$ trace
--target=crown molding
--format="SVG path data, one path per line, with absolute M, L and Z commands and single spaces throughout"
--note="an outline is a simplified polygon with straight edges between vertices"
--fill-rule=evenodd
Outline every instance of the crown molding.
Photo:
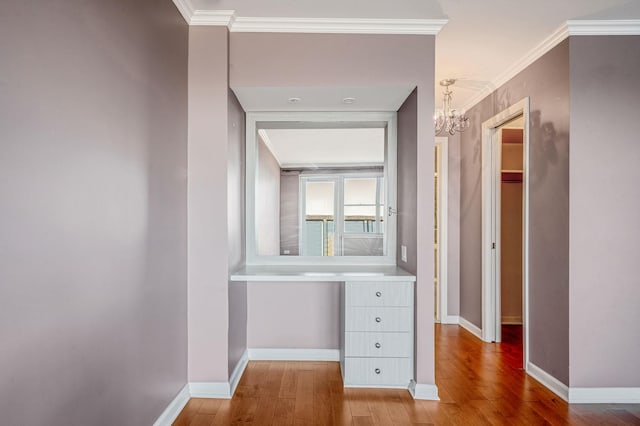
M 331 33 L 364 34 L 391 34 L 436 35 L 449 20 L 443 19 L 371 19 L 349 18 L 291 18 L 269 17 L 237 17 L 230 28 L 231 32 L 259 32 L 292 33 Z
M 640 20 L 635 19 L 631 20 L 569 20 L 564 23 L 550 35 L 488 84 L 467 102 L 461 110 L 468 110 L 518 74 L 569 36 L 600 35 L 640 35 Z
M 187 24 L 191 24 L 190 23 L 191 18 L 194 13 L 194 11 L 191 5 L 189 0 L 173 0 L 173 2 L 183 17 Z
M 258 134 L 263 142 L 266 146 L 278 164 L 281 168 L 283 167 L 282 163 L 276 152 L 270 139 L 265 129 L 258 129 Z
M 428 35 L 436 35 L 448 21 L 447 19 L 372 19 L 350 18 L 300 18 L 278 17 L 241 17 L 236 15 L 234 10 L 195 10 L 189 0 L 172 0 L 187 23 L 194 26 L 227 26 L 231 32 L 309 33 L 383 34 Z
M 561 26 L 526 54 L 491 81 L 465 104 L 461 110 L 467 111 L 493 92 L 511 79 L 568 37 L 569 33 L 567 24 L 563 23 Z
M 226 26 L 230 28 L 233 24 L 235 19 L 235 10 L 195 10 L 192 15 L 189 21 L 189 25 L 194 26 Z
M 567 24 L 569 35 L 573 36 L 586 35 L 640 35 L 640 19 L 630 19 L 628 20 L 568 20 L 566 24 Z

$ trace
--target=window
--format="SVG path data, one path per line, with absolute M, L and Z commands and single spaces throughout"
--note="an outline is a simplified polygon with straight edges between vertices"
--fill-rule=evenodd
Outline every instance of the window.
M 317 176 L 300 175 L 300 204 L 304 213 L 300 215 L 300 255 L 307 256 L 382 256 L 384 239 L 384 181 L 383 172 L 359 173 L 352 171 L 347 174 L 337 174 Z

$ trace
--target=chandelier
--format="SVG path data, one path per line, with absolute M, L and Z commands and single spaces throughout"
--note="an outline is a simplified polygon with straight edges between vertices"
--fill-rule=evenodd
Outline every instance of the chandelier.
M 445 87 L 445 91 L 443 93 L 443 106 L 441 110 L 437 110 L 434 115 L 435 131 L 436 135 L 447 133 L 453 135 L 457 132 L 464 132 L 469 126 L 469 119 L 463 112 L 459 112 L 451 108 L 452 91 L 448 88 L 455 83 L 456 79 L 445 79 L 440 81 L 441 86 Z

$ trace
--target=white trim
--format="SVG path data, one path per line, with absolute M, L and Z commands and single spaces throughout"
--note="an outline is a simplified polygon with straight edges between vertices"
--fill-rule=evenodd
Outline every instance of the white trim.
M 569 403 L 592 403 L 625 404 L 636 404 L 640 403 L 640 387 L 599 387 L 595 388 L 591 387 L 570 387 L 568 394 Z
M 482 330 L 480 328 L 473 324 L 471 322 L 460 316 L 459 319 L 459 326 L 460 326 L 471 333 L 477 337 L 481 340 L 483 340 L 482 334 Z
M 288 112 L 246 112 L 246 189 L 245 193 L 246 213 L 245 223 L 246 227 L 246 265 L 302 265 L 311 266 L 332 265 L 377 265 L 396 266 L 397 214 L 387 217 L 385 228 L 385 246 L 386 254 L 382 256 L 261 256 L 257 254 L 255 223 L 255 201 L 257 186 L 257 132 L 260 123 L 265 123 L 264 128 L 281 127 L 295 124 L 296 128 L 308 128 L 329 123 L 338 127 L 368 126 L 387 129 L 384 173 L 386 196 L 386 207 L 397 208 L 397 112 L 313 112 L 292 111 Z
M 277 162 L 281 169 L 282 167 L 283 169 L 283 165 L 277 154 L 269 137 L 265 129 L 259 129 L 257 133 L 263 142 Z
M 183 17 L 186 23 L 190 25 L 191 17 L 194 13 L 194 11 L 191 5 L 189 0 L 173 0 L 173 2 Z
M 189 382 L 190 396 L 196 398 L 208 398 L 231 399 L 232 395 L 231 396 L 230 383 L 228 382 Z
M 224 26 L 231 27 L 235 18 L 235 10 L 195 10 L 191 16 L 189 21 L 189 25 L 194 26 Z
M 343 387 L 346 388 L 363 388 L 367 389 L 371 388 L 382 389 L 398 389 L 409 390 L 409 386 L 395 385 L 386 385 L 374 384 L 376 385 L 367 384 L 361 385 L 363 384 L 353 384 L 343 383 Z
M 280 349 L 268 348 L 251 348 L 247 350 L 249 360 L 272 361 L 340 361 L 340 353 L 339 349 L 294 349 L 284 348 Z
M 441 323 L 444 324 L 459 324 L 460 322 L 460 317 L 456 315 L 448 315 L 447 317 L 441 320 Z
M 314 168 L 330 168 L 345 174 L 353 173 L 348 170 L 354 168 L 383 168 L 385 163 L 371 162 L 350 163 L 346 166 L 345 163 L 323 163 L 320 162 L 312 164 Z M 283 163 L 281 166 L 286 169 L 306 169 L 301 171 L 300 175 L 314 176 L 315 171 L 309 169 L 309 163 Z
M 558 28 L 522 57 L 493 79 L 464 105 L 462 110 L 468 110 L 470 109 L 541 57 L 570 36 L 599 35 L 640 35 L 640 20 L 636 19 L 628 20 L 569 20 L 565 22 Z
M 286 17 L 237 17 L 229 30 L 233 32 L 260 32 L 293 33 L 331 33 L 364 34 L 401 34 L 424 35 L 437 35 L 448 21 L 447 19 L 373 19 L 351 18 L 308 18 Z
M 236 16 L 235 10 L 222 10 L 194 9 L 190 0 L 172 0 L 188 25 L 226 26 L 233 32 L 310 33 L 372 34 L 437 35 L 449 19 L 403 19 L 349 18 L 315 18 L 293 17 L 244 17 Z
M 248 351 L 246 348 L 241 357 L 235 367 L 230 377 L 229 383 L 230 387 L 230 392 L 231 396 L 233 396 L 240 380 L 247 366 L 249 360 Z
M 439 401 L 440 399 L 438 395 L 438 387 L 434 384 L 419 384 L 412 380 L 409 385 L 408 389 L 414 399 L 423 400 L 432 400 Z
M 189 400 L 190 398 L 189 384 L 186 384 L 169 404 L 166 408 L 158 418 L 153 424 L 153 426 L 171 426 Z
M 526 371 L 528 375 L 529 375 L 565 401 L 569 402 L 569 390 L 568 386 L 561 382 L 557 379 L 539 367 L 532 363 L 528 363 Z
M 559 44 L 569 36 L 568 25 L 564 22 L 561 26 L 518 60 L 493 79 L 482 89 L 466 103 L 462 109 L 467 111 L 514 77 L 534 62 Z
M 438 313 L 437 318 L 442 324 L 448 315 L 448 219 L 448 183 L 449 179 L 448 170 L 448 137 L 435 137 L 435 144 L 440 147 L 440 154 L 438 160 L 438 181 L 439 185 L 438 192 L 438 216 L 439 220 L 438 233 L 438 289 Z
M 570 36 L 593 35 L 640 35 L 640 19 L 630 19 L 626 20 L 568 20 L 567 22 L 568 32 Z
M 523 162 L 523 243 L 522 251 L 523 287 L 523 362 L 526 369 L 529 364 L 529 249 L 530 242 L 529 233 L 530 222 L 529 215 L 530 181 L 530 127 L 530 101 L 527 97 L 482 123 L 482 233 L 482 340 L 489 342 L 494 341 L 500 341 L 500 292 L 499 271 L 497 259 L 500 259 L 499 208 L 499 185 L 501 173 L 500 169 L 500 145 L 493 142 L 496 131 L 501 125 L 522 114 L 524 121 Z M 490 247 L 493 242 L 497 245 L 495 250 Z M 491 161 L 493 155 L 498 161 Z

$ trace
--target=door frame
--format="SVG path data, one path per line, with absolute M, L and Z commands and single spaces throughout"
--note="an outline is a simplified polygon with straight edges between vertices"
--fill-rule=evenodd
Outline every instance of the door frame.
M 500 328 L 501 322 L 500 295 L 500 218 L 501 146 L 499 136 L 500 126 L 522 114 L 524 121 L 523 156 L 523 257 L 522 261 L 523 291 L 523 368 L 527 370 L 529 357 L 529 204 L 530 190 L 529 186 L 530 130 L 529 122 L 530 112 L 530 99 L 527 97 L 482 123 L 482 340 L 489 342 L 499 342 L 501 338 Z
M 438 255 L 436 268 L 438 268 L 437 307 L 436 321 L 443 323 L 448 323 L 448 301 L 447 297 L 448 291 L 448 207 L 448 184 L 449 180 L 448 171 L 448 137 L 435 137 L 435 145 L 439 147 L 439 156 L 435 158 L 438 163 L 438 175 L 439 191 L 437 191 L 438 202 L 437 215 L 439 220 L 438 233 Z

